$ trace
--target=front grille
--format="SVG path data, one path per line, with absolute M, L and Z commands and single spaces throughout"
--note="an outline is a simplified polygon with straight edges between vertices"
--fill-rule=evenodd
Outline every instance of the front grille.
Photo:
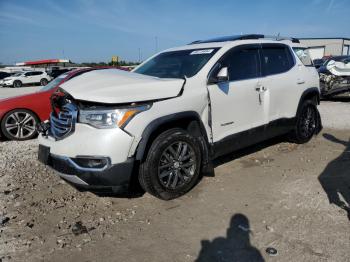
M 64 138 L 70 135 L 74 132 L 77 119 L 77 112 L 78 112 L 77 108 L 74 104 L 70 103 L 66 103 L 68 104 L 63 105 L 58 114 L 55 113 L 57 112 L 52 112 L 50 116 L 50 132 L 53 137 L 57 140 L 59 140 Z

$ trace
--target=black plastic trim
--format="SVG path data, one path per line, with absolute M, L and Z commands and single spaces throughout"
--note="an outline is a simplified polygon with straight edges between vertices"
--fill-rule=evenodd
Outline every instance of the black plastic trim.
M 65 159 L 54 155 L 49 153 L 49 148 L 44 146 L 39 145 L 39 149 L 38 156 L 39 161 L 51 167 L 58 172 L 67 175 L 77 176 L 78 177 L 92 187 L 99 187 L 128 186 L 131 180 L 134 164 L 134 159 L 132 158 L 127 159 L 127 161 L 109 166 L 109 167 L 101 171 L 89 171 L 80 169 L 75 166 L 69 161 Z
M 213 146 L 213 159 L 226 154 L 255 144 L 269 139 L 281 135 L 286 134 L 294 128 L 296 122 L 296 118 L 281 118 L 283 119 L 274 120 L 268 124 L 257 127 L 228 136 L 219 141 L 215 142 Z
M 207 147 L 209 148 L 209 142 L 206 130 L 202 122 L 198 113 L 194 111 L 183 111 L 185 112 L 181 112 L 168 115 L 161 117 L 150 122 L 144 130 L 142 134 L 142 138 L 138 146 L 136 151 L 136 155 L 135 159 L 138 160 L 143 160 L 145 155 L 146 149 L 150 138 L 153 132 L 154 132 L 160 127 L 163 125 L 185 119 L 190 119 L 195 121 L 199 123 L 199 127 L 202 135 L 206 142 Z

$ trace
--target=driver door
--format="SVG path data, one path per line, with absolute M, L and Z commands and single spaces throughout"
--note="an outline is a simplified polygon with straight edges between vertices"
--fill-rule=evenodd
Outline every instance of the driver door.
M 252 45 L 245 45 L 236 47 L 227 52 L 218 62 L 221 68 L 227 67 L 229 80 L 215 84 L 208 84 L 208 88 L 210 99 L 211 107 L 213 142 L 216 143 L 224 142 L 226 148 L 231 146 L 225 142 L 231 138 L 235 138 L 234 134 L 249 134 L 256 127 L 262 126 L 268 123 L 267 112 L 267 106 L 268 100 L 266 96 L 268 95 L 260 84 L 261 70 L 260 55 L 259 57 L 260 45 L 254 44 Z M 214 69 L 212 73 L 217 74 Z

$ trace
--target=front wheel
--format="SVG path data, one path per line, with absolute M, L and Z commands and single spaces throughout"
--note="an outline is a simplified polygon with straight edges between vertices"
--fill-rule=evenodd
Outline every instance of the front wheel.
M 299 144 L 308 143 L 306 142 L 310 141 L 313 136 L 313 135 L 317 133 L 318 125 L 321 123 L 318 123 L 318 116 L 319 114 L 317 108 L 313 102 L 308 100 L 308 101 L 303 102 L 299 114 L 298 114 L 295 127 L 291 134 L 290 138 L 291 138 L 292 142 Z
M 147 157 L 140 167 L 139 180 L 142 187 L 145 191 L 160 199 L 167 200 L 173 199 L 181 196 L 188 192 L 197 182 L 200 176 L 201 164 L 201 152 L 198 139 L 193 136 L 183 129 L 175 128 L 164 132 L 157 137 L 152 144 L 148 152 Z
M 15 80 L 13 83 L 13 87 L 18 88 L 22 86 L 22 82 L 18 80 Z
M 46 86 L 48 84 L 48 80 L 44 78 L 40 80 L 41 87 L 42 86 Z
M 38 120 L 34 113 L 28 110 L 22 109 L 17 109 L 19 110 L 14 110 L 7 113 L 3 118 L 1 122 L 1 129 L 2 133 L 7 139 L 12 140 L 16 140 L 21 141 L 30 139 L 34 138 L 37 134 L 36 130 L 36 126 L 38 122 Z

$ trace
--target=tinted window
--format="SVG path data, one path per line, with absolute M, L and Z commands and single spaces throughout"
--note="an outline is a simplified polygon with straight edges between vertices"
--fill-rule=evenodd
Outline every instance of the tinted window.
M 9 76 L 11 75 L 5 72 L 0 72 L 0 78 L 4 78 Z
M 236 48 L 229 52 L 224 58 L 221 62 L 223 67 L 228 67 L 229 77 L 230 81 L 242 80 L 247 79 L 255 78 L 260 76 L 260 68 L 259 53 L 258 48 L 252 47 L 243 47 L 241 48 Z
M 32 72 L 29 72 L 25 73 L 25 76 L 31 76 L 32 74 Z
M 287 47 L 283 45 L 265 44 L 267 45 L 263 45 L 262 50 L 262 61 L 261 61 L 263 68 L 264 75 L 270 75 L 282 73 L 288 71 L 294 65 L 292 56 L 288 47 Z
M 44 72 L 32 72 L 32 74 L 33 76 L 40 75 Z

